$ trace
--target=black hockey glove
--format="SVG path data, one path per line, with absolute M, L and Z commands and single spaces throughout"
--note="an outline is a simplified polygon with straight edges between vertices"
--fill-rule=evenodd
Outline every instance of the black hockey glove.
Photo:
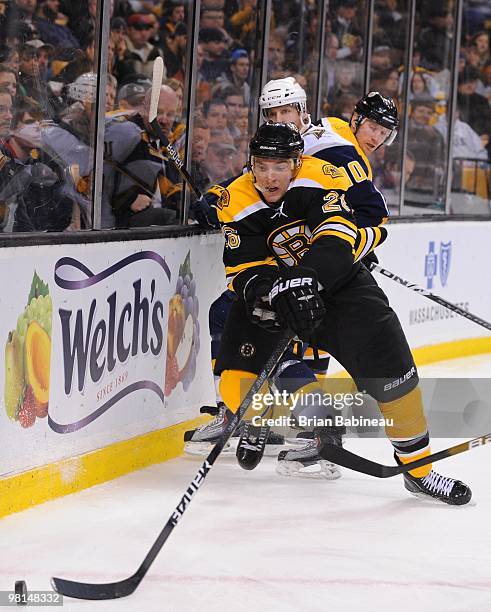
M 295 266 L 281 270 L 279 278 L 274 282 L 269 295 L 271 305 L 277 314 L 281 324 L 287 327 L 292 331 L 302 340 L 308 341 L 315 329 L 321 322 L 326 313 L 325 307 L 317 288 L 317 277 L 315 271 L 305 267 Z
M 247 313 L 250 319 L 255 323 L 266 329 L 273 329 L 279 327 L 278 318 L 275 311 L 271 308 L 269 300 L 269 294 L 272 288 L 274 282 L 278 276 L 278 269 L 272 268 L 271 272 L 259 274 L 251 278 L 245 285 L 243 292 Z

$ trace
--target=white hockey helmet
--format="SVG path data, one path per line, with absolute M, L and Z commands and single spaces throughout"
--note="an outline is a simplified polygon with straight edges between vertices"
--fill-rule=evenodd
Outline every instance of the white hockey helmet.
M 299 84 L 294 77 L 286 77 L 286 78 L 271 80 L 263 87 L 259 100 L 259 104 L 263 117 L 267 119 L 265 112 L 266 109 L 292 104 L 297 105 L 298 109 L 302 116 L 307 113 L 307 98 L 305 90 Z
M 89 72 L 81 75 L 73 82 L 68 85 L 68 95 L 71 99 L 83 102 L 95 103 L 97 98 L 97 73 Z

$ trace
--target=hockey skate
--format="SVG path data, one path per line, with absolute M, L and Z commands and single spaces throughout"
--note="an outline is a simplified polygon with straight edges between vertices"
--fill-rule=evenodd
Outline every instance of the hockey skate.
M 335 480 L 341 477 L 341 472 L 339 467 L 321 456 L 320 451 L 325 441 L 342 446 L 342 435 L 345 431 L 334 427 L 331 428 L 324 427 L 318 428 L 314 431 L 313 438 L 300 448 L 281 451 L 278 456 L 278 463 L 276 469 L 277 473 L 284 476 L 291 476 Z
M 211 414 L 215 413 L 215 417 L 209 422 L 193 430 L 189 430 L 184 433 L 185 452 L 192 455 L 207 455 L 223 434 L 232 414 L 225 405 L 224 403 L 219 403 L 217 408 L 205 406 L 201 408 L 201 412 Z M 233 451 L 230 439 L 228 440 L 222 452 L 225 453 Z M 237 429 L 234 435 L 238 437 Z
M 468 503 L 472 497 L 472 493 L 469 487 L 461 481 L 441 475 L 433 470 L 431 470 L 428 475 L 422 478 L 417 478 L 408 473 L 404 474 L 404 486 L 409 492 L 418 497 L 426 498 L 430 498 L 452 505 L 463 505 Z M 395 453 L 395 458 L 398 464 L 402 463 Z

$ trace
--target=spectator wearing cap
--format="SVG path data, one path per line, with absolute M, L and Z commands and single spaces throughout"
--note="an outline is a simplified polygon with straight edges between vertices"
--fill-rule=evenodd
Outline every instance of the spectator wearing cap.
M 244 49 L 237 49 L 232 52 L 228 69 L 217 78 L 215 87 L 213 89 L 213 94 L 222 95 L 223 90 L 231 86 L 240 91 L 244 99 L 245 104 L 249 105 L 251 92 L 248 82 L 250 67 L 249 53 Z
M 451 66 L 453 40 L 452 33 L 454 19 L 451 10 L 445 5 L 443 6 L 436 3 L 429 6 L 427 10 L 427 19 L 428 25 L 421 30 L 418 39 L 418 46 L 421 52 L 421 65 L 428 70 L 439 72 L 446 68 L 450 70 Z
M 117 97 L 117 106 L 119 110 L 126 110 L 142 114 L 146 92 L 152 84 L 146 86 L 136 83 L 128 83 L 120 87 Z
M 128 59 L 125 60 L 125 64 L 131 62 L 133 71 L 142 73 L 151 78 L 153 71 L 153 62 L 159 56 L 163 57 L 162 51 L 156 46 L 151 44 L 149 40 L 151 36 L 154 23 L 152 17 L 144 13 L 136 13 L 129 16 L 127 21 L 128 27 L 126 41 L 128 52 Z M 164 77 L 166 76 L 164 69 Z
M 39 5 L 36 16 L 33 21 L 38 32 L 42 40 L 53 45 L 54 48 L 68 49 L 80 48 L 80 44 L 74 34 L 67 25 L 61 25 L 57 22 L 58 16 L 59 0 L 42 0 Z
M 487 136 L 487 141 L 484 145 L 488 144 L 491 127 L 491 110 L 487 100 L 485 97 L 477 93 L 477 88 L 480 77 L 480 73 L 478 69 L 472 66 L 466 66 L 459 77 L 458 83 L 457 104 L 462 121 L 469 124 L 474 131 L 480 136 Z
M 173 33 L 168 30 L 163 30 L 163 41 L 161 47 L 163 54 L 168 77 L 177 79 L 184 83 L 184 66 L 187 41 L 187 29 L 184 23 L 176 23 Z
M 232 136 L 220 130 L 211 130 L 210 142 L 207 149 L 206 158 L 204 162 L 205 169 L 211 179 L 212 184 L 217 184 L 234 177 L 234 165 L 235 157 L 237 153 Z
M 46 106 L 48 97 L 47 81 L 50 56 L 52 50 L 51 46 L 38 39 L 33 39 L 25 43 L 19 50 L 19 68 L 18 91 L 19 95 L 23 97 L 29 97 L 37 102 Z
M 199 31 L 199 41 L 202 45 L 205 56 L 201 66 L 200 71 L 204 78 L 209 82 L 213 82 L 227 69 L 228 65 L 227 39 L 223 31 L 217 28 L 206 28 Z
M 339 49 L 337 53 L 337 59 L 343 59 L 347 58 L 353 60 L 359 59 L 362 47 L 362 43 L 361 32 L 357 26 L 356 19 L 359 3 L 355 0 L 340 0 L 337 4 L 332 22 L 332 32 L 337 36 L 339 44 Z

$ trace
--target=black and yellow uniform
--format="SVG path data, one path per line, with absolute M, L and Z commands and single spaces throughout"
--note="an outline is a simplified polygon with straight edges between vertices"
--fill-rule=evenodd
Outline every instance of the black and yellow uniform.
M 355 261 L 355 252 L 360 249 L 358 231 L 351 210 L 345 202 L 345 192 L 349 185 L 346 175 L 332 164 L 304 155 L 301 168 L 293 179 L 281 203 L 276 206 L 268 205 L 255 187 L 252 172 L 233 181 L 222 194 L 218 203 L 218 215 L 225 239 L 224 260 L 229 286 L 237 294 L 226 323 L 214 372 L 222 375 L 220 390 L 226 404 L 234 410 L 242 392 L 230 388 L 230 380 L 237 386 L 241 375 L 259 373 L 277 341 L 277 335 L 249 321 L 243 297 L 243 290 L 250 279 L 276 267 L 301 265 L 315 270 L 327 313 L 314 336 L 319 348 L 328 351 L 343 365 L 355 381 L 359 390 L 366 391 L 378 401 L 384 415 L 389 412 L 395 423 L 385 428 L 395 447 L 397 440 L 403 441 L 406 454 L 427 454 L 429 439 L 419 391 L 417 371 L 402 328 L 384 293 L 378 286 L 365 266 Z M 372 232 L 383 234 L 385 228 L 372 228 Z M 230 377 L 230 371 L 239 375 Z

